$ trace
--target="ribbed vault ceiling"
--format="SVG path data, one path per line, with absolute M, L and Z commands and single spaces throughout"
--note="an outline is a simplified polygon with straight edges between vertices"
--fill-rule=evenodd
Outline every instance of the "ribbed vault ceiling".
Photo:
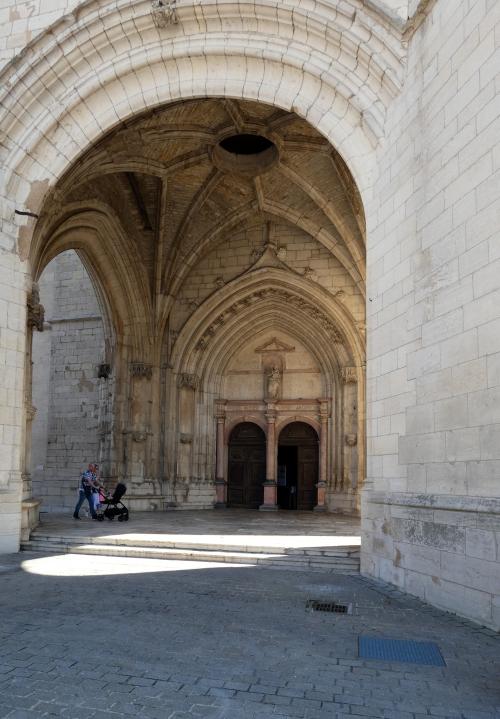
M 58 212 L 65 207 L 105 206 L 121 224 L 125 241 L 134 243 L 151 296 L 160 295 L 174 299 L 191 268 L 207 253 L 227 237 L 261 220 L 263 228 L 273 221 L 295 225 L 317 240 L 340 262 L 360 292 L 364 293 L 365 264 L 364 221 L 359 195 L 346 165 L 333 147 L 307 123 L 294 114 L 258 103 L 223 99 L 200 99 L 179 102 L 137 118 L 116 129 L 82 158 L 63 179 L 56 191 Z M 264 173 L 240 173 L 236 162 L 236 172 L 215 162 L 214 152 L 222 138 L 241 133 L 261 135 L 274 142 L 279 159 Z

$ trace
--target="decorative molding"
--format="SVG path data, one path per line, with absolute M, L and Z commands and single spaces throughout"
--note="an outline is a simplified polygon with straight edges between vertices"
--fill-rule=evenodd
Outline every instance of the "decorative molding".
M 27 303 L 27 324 L 29 329 L 35 329 L 40 332 L 42 332 L 44 328 L 44 308 L 40 301 L 39 288 L 37 284 L 33 283 L 31 292 L 28 294 Z
M 269 341 L 255 349 L 255 353 L 269 353 L 282 352 L 286 353 L 295 351 L 295 347 L 288 345 L 280 340 L 276 337 L 272 337 Z
M 343 367 L 341 370 L 341 374 L 344 384 L 355 383 L 357 382 L 357 367 Z
M 137 443 L 141 443 L 145 442 L 147 438 L 149 433 L 144 431 L 133 431 L 131 434 L 132 441 Z
M 194 374 L 184 373 L 179 374 L 177 384 L 178 388 L 188 388 L 194 390 L 198 389 L 199 383 L 199 378 Z
M 283 289 L 273 288 L 266 288 L 255 291 L 234 303 L 214 320 L 205 331 L 194 347 L 198 350 L 205 350 L 209 345 L 218 331 L 228 320 L 236 315 L 241 311 L 261 301 L 270 299 L 279 302 L 285 306 L 303 311 L 312 319 L 317 321 L 328 338 L 334 343 L 343 344 L 343 340 L 335 325 L 321 309 L 304 299 Z
M 132 377 L 137 378 L 145 378 L 149 380 L 152 378 L 152 365 L 141 362 L 131 362 L 130 365 L 130 370 Z
M 159 28 L 164 28 L 173 25 L 178 24 L 179 21 L 176 8 L 176 0 L 152 0 L 151 14 L 155 25 Z

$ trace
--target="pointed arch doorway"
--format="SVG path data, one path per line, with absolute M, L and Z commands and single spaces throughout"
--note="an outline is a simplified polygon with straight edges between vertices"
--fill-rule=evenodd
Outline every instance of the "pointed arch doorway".
M 317 503 L 317 484 L 319 480 L 319 439 L 315 429 L 305 422 L 291 422 L 280 432 L 278 443 L 278 473 L 277 477 L 278 489 L 278 504 L 281 509 L 298 510 L 313 510 Z
M 257 424 L 250 422 L 242 422 L 235 427 L 230 434 L 228 446 L 228 507 L 258 509 L 263 502 L 263 484 L 266 478 L 266 440 L 264 432 Z

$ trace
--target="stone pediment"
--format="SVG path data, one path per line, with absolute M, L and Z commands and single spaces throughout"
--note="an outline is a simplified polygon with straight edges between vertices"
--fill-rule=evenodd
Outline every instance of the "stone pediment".
M 290 272 L 294 272 L 289 266 L 278 257 L 278 248 L 273 244 L 268 242 L 265 246 L 260 256 L 256 261 L 249 269 L 248 271 L 254 271 L 263 268 L 278 268 Z
M 280 352 L 291 352 L 295 351 L 295 347 L 286 344 L 275 337 L 274 337 L 263 345 L 255 349 L 255 353 Z

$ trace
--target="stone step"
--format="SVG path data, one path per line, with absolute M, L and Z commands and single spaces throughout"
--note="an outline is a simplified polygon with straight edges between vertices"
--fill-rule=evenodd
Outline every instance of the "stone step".
M 42 537 L 35 537 L 20 546 L 23 551 L 54 553 L 70 553 L 92 555 L 138 558 L 149 558 L 188 561 L 198 561 L 266 566 L 283 569 L 331 572 L 354 574 L 359 573 L 359 558 L 346 556 L 342 557 L 308 556 L 304 554 L 292 554 L 219 550 L 206 549 L 199 546 L 195 548 L 175 548 L 152 546 L 145 546 L 89 542 L 65 541 L 60 537 L 55 541 Z
M 52 535 L 35 530 L 31 535 L 31 540 L 63 544 L 82 545 L 94 544 L 110 546 L 154 547 L 158 548 L 188 550 L 203 550 L 229 552 L 241 552 L 262 553 L 276 555 L 280 554 L 289 556 L 293 555 L 311 557 L 341 558 L 352 557 L 359 559 L 360 553 L 360 547 L 356 544 L 350 545 L 323 547 L 287 547 L 259 544 L 232 543 L 190 539 L 190 541 L 183 540 L 146 537 L 136 534 L 131 536 L 123 535 L 101 535 L 94 537 L 72 533 Z

